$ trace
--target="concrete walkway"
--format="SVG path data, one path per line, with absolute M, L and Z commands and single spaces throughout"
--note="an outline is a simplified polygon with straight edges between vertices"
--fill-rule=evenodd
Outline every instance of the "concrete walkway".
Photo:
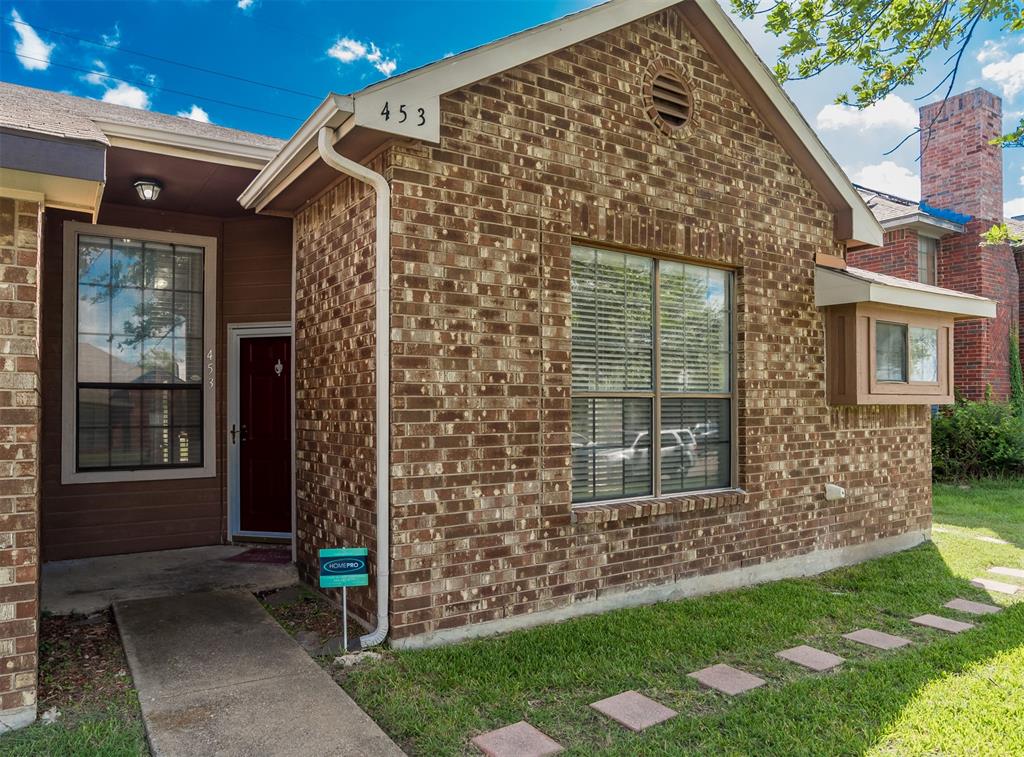
M 254 591 L 282 588 L 299 582 L 294 565 L 231 562 L 227 559 L 246 551 L 250 547 L 222 545 L 50 562 L 42 565 L 42 610 L 60 615 L 74 613 L 89 614 L 103 610 L 116 601 L 221 589 L 242 588 Z
M 243 591 L 219 591 L 114 603 L 114 610 L 141 705 L 148 738 L 155 757 L 210 755 L 340 756 L 373 755 L 383 757 L 404 754 L 309 655 L 277 624 L 250 593 Z

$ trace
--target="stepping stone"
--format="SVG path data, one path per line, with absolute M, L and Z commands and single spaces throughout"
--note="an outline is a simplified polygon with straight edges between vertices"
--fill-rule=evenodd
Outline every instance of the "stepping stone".
M 590 705 L 594 709 L 619 723 L 634 732 L 639 732 L 649 727 L 674 717 L 677 712 L 635 691 L 627 691 L 620 694 L 601 700 Z
M 299 601 L 303 595 L 301 590 L 297 585 L 279 590 L 267 595 L 263 598 L 263 602 L 268 605 L 274 607 L 279 607 L 293 604 Z
M 1016 578 L 1024 579 L 1024 569 L 1001 567 L 993 567 L 988 569 L 988 572 L 999 575 Z
M 557 754 L 564 751 L 563 747 L 545 734 L 524 721 L 520 721 L 511 725 L 476 736 L 470 742 L 488 757 L 544 757 Z
M 976 615 L 982 615 L 995 613 L 1001 611 L 1000 607 L 994 605 L 972 601 L 961 598 L 956 598 L 944 605 L 944 607 L 966 613 Z
M 910 644 L 910 640 L 901 637 L 870 629 L 864 628 L 848 634 L 844 634 L 843 638 L 880 649 L 885 650 L 889 650 L 901 647 Z
M 970 581 L 971 585 L 994 592 L 1014 595 L 1022 588 L 1016 585 L 993 580 L 984 578 L 975 578 Z
M 777 657 L 793 662 L 815 671 L 820 672 L 834 668 L 844 663 L 844 658 L 806 645 L 802 645 L 775 653 Z
M 955 620 L 932 614 L 925 614 L 911 619 L 910 622 L 923 626 L 945 631 L 951 633 L 958 633 L 976 627 L 971 623 Z
M 696 680 L 705 687 L 714 689 L 730 695 L 736 695 L 761 686 L 767 683 L 764 679 L 724 664 L 717 664 L 687 675 Z

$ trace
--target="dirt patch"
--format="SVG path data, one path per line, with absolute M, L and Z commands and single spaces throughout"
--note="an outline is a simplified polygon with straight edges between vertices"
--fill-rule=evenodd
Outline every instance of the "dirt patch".
M 40 625 L 40 663 L 38 700 L 41 713 L 53 707 L 63 710 L 67 708 L 106 708 L 111 702 L 122 701 L 133 691 L 133 684 L 118 631 L 111 610 L 88 616 L 43 616 Z
M 341 635 L 341 609 L 304 585 L 274 591 L 257 593 L 257 597 L 272 616 L 314 656 L 317 648 L 327 640 Z M 348 631 L 350 639 L 354 639 L 365 633 L 365 629 L 349 617 Z

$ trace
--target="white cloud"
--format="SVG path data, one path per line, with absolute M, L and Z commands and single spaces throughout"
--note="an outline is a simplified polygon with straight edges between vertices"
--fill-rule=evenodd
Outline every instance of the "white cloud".
M 981 73 L 983 78 L 1001 87 L 1004 98 L 1011 99 L 1024 90 L 1024 53 L 1018 53 L 1010 58 L 1004 57 L 989 63 L 982 68 Z
M 386 76 L 390 76 L 397 69 L 397 63 L 395 59 L 385 57 L 383 53 L 376 44 L 372 42 L 366 43 L 346 37 L 341 37 L 327 50 L 326 54 L 342 63 L 348 64 L 361 60 L 365 60 L 373 65 L 378 71 Z
M 28 70 L 45 70 L 49 67 L 51 54 L 57 44 L 45 42 L 31 26 L 24 22 L 18 11 L 12 8 L 10 25 L 19 38 L 15 45 L 15 52 L 23 67 Z
M 855 183 L 862 185 L 866 187 L 913 200 L 920 199 L 920 176 L 890 160 L 885 160 L 880 163 L 865 166 L 855 171 L 847 171 Z
M 817 114 L 816 125 L 821 130 L 836 130 L 854 128 L 862 132 L 872 128 L 893 127 L 910 131 L 918 126 L 919 118 L 917 110 L 909 103 L 897 95 L 891 94 L 877 103 L 860 110 L 849 105 L 828 104 Z
M 107 69 L 103 61 L 97 59 L 93 61 L 93 71 L 82 77 L 86 82 L 99 86 L 108 86 L 109 79 L 105 76 Z
M 184 111 L 178 111 L 177 116 L 186 118 L 203 123 L 211 123 L 208 113 L 202 108 L 196 104 L 192 104 L 191 109 Z
M 983 64 L 1002 59 L 1006 57 L 1006 46 L 1004 42 L 997 42 L 993 40 L 986 40 L 976 57 L 977 61 Z
M 252 7 L 255 1 L 256 0 L 238 0 L 237 5 L 238 8 L 244 11 Z
M 110 47 L 118 47 L 121 41 L 121 35 L 119 27 L 119 24 L 115 23 L 113 31 L 109 34 L 101 34 L 101 37 L 104 44 Z
M 367 51 L 366 46 L 359 42 L 349 38 L 345 37 L 338 39 L 332 47 L 327 50 L 327 55 L 334 58 L 343 63 L 350 63 L 360 59 L 366 57 Z
M 143 90 L 125 82 L 118 82 L 115 86 L 108 88 L 102 95 L 101 100 L 105 102 L 141 109 L 149 109 L 150 105 L 150 99 L 148 94 Z
M 1009 218 L 1024 215 L 1024 197 L 1018 197 L 1004 203 L 1004 217 Z

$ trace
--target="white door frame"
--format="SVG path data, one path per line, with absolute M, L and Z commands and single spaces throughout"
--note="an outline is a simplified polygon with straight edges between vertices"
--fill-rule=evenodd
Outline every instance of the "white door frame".
M 228 540 L 233 542 L 236 537 L 249 537 L 291 539 L 294 547 L 295 501 L 295 465 L 290 465 L 292 479 L 291 484 L 292 532 L 241 531 L 240 523 L 240 445 L 232 443 L 230 429 L 240 424 L 240 347 L 242 338 L 270 336 L 287 336 L 294 342 L 293 328 L 290 322 L 228 323 L 228 338 L 227 419 L 225 429 L 225 442 L 228 452 L 227 492 L 228 502 Z M 290 366 L 290 386 L 294 397 L 294 358 Z M 290 422 L 292 440 L 291 453 L 294 457 L 294 417 Z M 294 402 L 290 402 L 289 412 L 294 414 Z

